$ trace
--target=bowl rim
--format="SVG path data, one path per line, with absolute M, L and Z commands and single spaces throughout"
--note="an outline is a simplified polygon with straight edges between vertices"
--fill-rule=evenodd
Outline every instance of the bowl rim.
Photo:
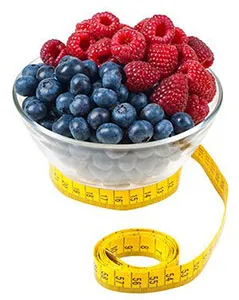
M 216 81 L 217 93 L 214 98 L 217 97 L 217 102 L 213 110 L 209 114 L 203 121 L 192 128 L 186 131 L 175 136 L 156 141 L 146 143 L 126 144 L 105 144 L 83 141 L 76 140 L 72 138 L 63 136 L 59 134 L 53 132 L 45 128 L 36 122 L 30 119 L 24 112 L 19 102 L 18 97 L 14 85 L 13 86 L 12 93 L 15 106 L 17 110 L 25 122 L 35 131 L 39 134 L 44 135 L 48 137 L 56 140 L 60 142 L 88 148 L 110 150 L 131 150 L 136 149 L 141 150 L 162 145 L 173 143 L 177 142 L 198 132 L 205 128 L 214 118 L 218 112 L 222 104 L 223 100 L 223 89 L 221 83 L 219 79 L 213 71 L 209 69 Z M 36 63 L 37 59 L 31 63 Z M 16 79 L 20 76 L 19 74 Z

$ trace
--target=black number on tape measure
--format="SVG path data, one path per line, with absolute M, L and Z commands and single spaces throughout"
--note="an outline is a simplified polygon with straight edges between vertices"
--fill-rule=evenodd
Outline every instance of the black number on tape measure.
M 130 197 L 130 201 L 133 202 L 138 200 L 138 196 L 137 195 L 133 195 Z
M 116 276 L 115 278 L 115 282 L 120 284 L 124 284 L 124 277 L 120 276 Z
M 101 271 L 101 279 L 106 280 L 107 282 L 108 278 L 108 273 L 107 273 L 103 271 Z
M 189 273 L 189 269 L 187 268 L 188 269 L 181 270 L 181 276 L 182 278 L 187 277 Z
M 108 196 L 106 195 L 100 195 L 100 200 L 106 201 L 107 203 L 108 199 Z
M 193 270 L 196 271 L 198 270 L 200 266 L 200 262 L 196 262 L 193 267 Z
M 110 250 L 112 253 L 116 253 L 118 250 L 117 244 L 116 246 L 112 247 Z
M 148 199 L 146 198 L 151 198 L 151 191 L 148 191 L 150 192 L 146 192 L 144 195 L 144 199 L 145 198 Z
M 151 284 L 152 285 L 158 283 L 158 276 L 153 276 L 149 277 L 148 281 L 150 285 Z
M 170 188 L 174 187 L 174 181 L 170 181 L 169 183 L 168 181 L 168 188 Z
M 122 203 L 123 202 L 123 198 L 119 197 L 115 197 L 115 202 L 120 203 L 121 202 Z
M 163 194 L 164 192 L 164 186 L 163 186 L 159 188 L 158 187 L 157 192 L 159 194 Z
M 68 183 L 63 180 L 62 181 L 62 185 L 66 190 L 68 187 Z
M 73 188 L 73 193 L 78 194 L 80 194 L 80 190 L 78 188 L 74 187 Z
M 140 278 L 132 278 L 132 285 L 140 285 L 143 283 L 141 281 L 143 280 Z
M 93 193 L 89 192 L 86 192 L 86 197 L 89 198 L 93 199 L 94 197 Z
M 147 250 L 149 249 L 149 246 L 145 245 L 141 245 L 140 248 L 140 249 Z
M 127 250 L 129 250 L 133 249 L 133 246 L 132 245 L 127 245 L 123 247 Z
M 166 273 L 165 277 L 167 278 L 164 280 L 169 281 L 173 281 L 174 277 L 174 273 Z

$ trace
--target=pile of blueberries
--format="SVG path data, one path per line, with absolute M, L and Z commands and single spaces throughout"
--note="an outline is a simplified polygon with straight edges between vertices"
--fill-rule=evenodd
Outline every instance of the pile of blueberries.
M 98 68 L 94 61 L 89 60 L 83 61 L 71 56 L 65 56 L 60 62 L 56 68 L 42 64 L 32 64 L 25 67 L 22 72 L 20 77 L 15 81 L 15 91 L 20 95 L 26 97 L 23 102 L 22 107 L 25 114 L 32 120 L 37 122 L 44 127 L 56 133 L 79 140 L 86 141 L 110 144 L 127 143 L 139 143 L 163 139 L 185 131 L 193 127 L 194 123 L 189 115 L 183 112 L 179 112 L 170 117 L 166 116 L 164 110 L 157 104 L 153 103 L 149 103 L 147 94 L 143 93 L 130 93 L 124 84 L 125 80 L 125 75 L 122 66 L 112 62 L 105 63 Z

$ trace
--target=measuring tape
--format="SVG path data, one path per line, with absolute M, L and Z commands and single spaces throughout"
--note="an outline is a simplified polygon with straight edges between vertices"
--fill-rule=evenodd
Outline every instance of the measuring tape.
M 224 212 L 222 222 L 220 228 L 211 242 L 203 252 L 190 262 L 180 265 L 179 262 L 179 247 L 176 241 L 170 236 L 159 231 L 144 229 L 130 229 L 116 232 L 106 237 L 97 243 L 94 252 L 95 274 L 96 279 L 100 284 L 106 288 L 120 292 L 137 293 L 141 293 L 159 291 L 173 288 L 181 286 L 191 281 L 198 276 L 206 264 L 216 244 L 224 225 L 226 211 L 228 192 L 228 186 L 226 180 L 213 160 L 204 147 L 200 145 L 196 150 L 192 156 L 202 167 L 224 203 Z M 126 210 L 145 206 L 165 199 L 177 190 L 181 170 L 172 176 L 161 182 L 142 188 L 131 190 L 110 190 L 91 187 L 75 182 L 66 177 L 58 170 L 51 165 L 50 172 L 53 183 L 61 192 L 67 196 L 85 203 L 113 209 Z M 160 261 L 159 265 L 148 267 L 136 267 L 125 263 L 119 258 L 127 256 L 139 256 L 137 255 L 151 257 Z

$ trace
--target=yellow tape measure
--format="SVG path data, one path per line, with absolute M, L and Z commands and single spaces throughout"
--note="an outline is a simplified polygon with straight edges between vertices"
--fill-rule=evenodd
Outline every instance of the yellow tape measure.
M 116 232 L 106 237 L 97 243 L 94 251 L 95 273 L 96 280 L 103 286 L 109 289 L 121 292 L 138 293 L 151 292 L 169 289 L 181 286 L 191 281 L 198 276 L 206 264 L 214 248 L 223 228 L 225 218 L 228 192 L 228 186 L 226 180 L 222 174 L 214 161 L 201 144 L 192 156 L 202 167 L 223 201 L 225 208 L 221 225 L 218 231 L 212 241 L 204 251 L 193 260 L 183 265 L 179 265 L 179 247 L 176 241 L 170 236 L 154 230 L 142 229 L 130 229 Z M 178 186 L 181 169 L 175 174 L 162 182 L 145 187 L 133 190 L 116 191 L 90 187 L 73 181 L 64 176 L 59 170 L 52 166 L 50 170 L 51 177 L 56 187 L 64 194 L 74 199 L 90 204 L 108 208 L 124 210 L 142 207 L 165 199 L 176 191 Z M 158 265 L 150 267 L 137 267 L 126 264 L 120 258 L 126 256 L 136 256 L 136 255 L 152 257 L 161 261 Z

